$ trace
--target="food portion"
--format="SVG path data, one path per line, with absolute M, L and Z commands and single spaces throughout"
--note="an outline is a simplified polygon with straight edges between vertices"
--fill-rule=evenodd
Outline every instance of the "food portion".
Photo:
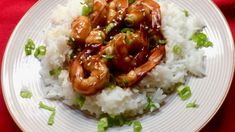
M 93 11 L 89 13 L 82 13 L 86 16 L 79 16 L 71 23 L 71 42 L 69 44 L 74 56 L 73 59 L 66 60 L 69 71 L 69 78 L 75 91 L 83 95 L 93 95 L 105 88 L 108 84 L 120 86 L 123 88 L 130 88 L 137 83 L 162 60 L 165 54 L 165 45 L 158 43 L 160 40 L 163 41 L 165 40 L 160 30 L 161 24 L 161 16 L 160 7 L 158 3 L 151 0 L 137 0 L 131 4 L 126 0 L 115 0 L 109 1 L 103 0 L 85 1 L 86 6 L 93 9 Z M 83 10 L 84 12 L 88 10 Z M 88 6 L 92 5 L 92 7 Z
M 42 47 L 35 48 L 31 41 L 25 47 L 26 55 L 30 55 L 34 49 L 34 55 L 45 56 L 41 59 L 42 69 L 40 73 L 45 87 L 42 89 L 45 94 L 45 98 L 61 101 L 69 106 L 77 108 L 84 112 L 99 118 L 98 130 L 103 131 L 112 126 L 119 126 L 131 124 L 131 119 L 135 119 L 139 115 L 158 110 L 165 102 L 166 97 L 174 92 L 178 92 L 179 97 L 183 100 L 186 100 L 193 96 L 193 89 L 185 84 L 189 77 L 201 77 L 205 76 L 204 55 L 203 47 L 209 47 L 213 45 L 202 31 L 205 26 L 201 19 L 195 16 L 191 16 L 187 10 L 180 8 L 173 4 L 164 2 L 157 2 L 153 0 L 85 0 L 85 3 L 78 0 L 69 0 L 65 6 L 60 5 L 53 11 L 51 25 L 46 33 L 45 38 L 46 48 Z M 134 130 L 139 131 L 142 129 L 140 122 L 135 121 L 132 123 Z M 195 101 L 188 104 L 186 108 L 197 108 L 198 104 Z

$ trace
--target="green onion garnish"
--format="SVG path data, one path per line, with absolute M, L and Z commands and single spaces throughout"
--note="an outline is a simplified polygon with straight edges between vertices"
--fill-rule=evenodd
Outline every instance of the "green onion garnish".
M 31 98 L 32 96 L 32 95 L 31 91 L 27 90 L 21 90 L 20 95 L 22 98 Z
M 183 85 L 181 85 L 177 87 L 177 90 L 178 94 L 182 100 L 185 100 L 191 97 L 191 91 L 189 86 Z
M 54 122 L 56 111 L 53 111 L 48 120 L 48 125 L 53 125 L 54 123 Z
M 92 12 L 92 8 L 91 8 L 86 5 L 85 4 L 82 8 L 82 16 L 87 16 Z
M 49 73 L 51 76 L 58 77 L 60 74 L 62 70 L 62 68 L 60 67 L 53 69 L 49 71 Z
M 71 37 L 69 37 L 69 39 L 67 43 L 68 46 L 73 47 L 74 47 L 75 41 L 75 39 Z
M 206 35 L 207 34 L 201 33 L 203 32 L 200 32 L 193 34 L 191 38 L 192 40 L 193 41 L 197 43 L 196 48 L 203 47 L 208 47 L 213 46 L 213 44 L 210 40 L 209 42 L 208 39 Z
M 26 44 L 25 45 L 24 49 L 25 48 L 26 57 L 27 56 L 32 54 L 32 50 L 36 49 L 35 48 L 35 44 L 32 39 L 28 39 Z
M 36 58 L 45 56 L 46 54 L 46 47 L 44 46 L 40 46 L 35 50 L 34 55 Z
M 74 103 L 74 104 L 78 104 L 80 108 L 82 108 L 84 104 L 85 100 L 85 97 L 80 95 L 79 96 L 75 98 Z
M 108 127 L 108 121 L 107 117 L 105 117 L 101 118 L 98 122 L 98 132 L 105 132 L 105 131 Z
M 167 41 L 163 39 L 159 39 L 161 40 L 158 40 L 158 43 L 163 45 L 167 43 Z
M 115 26 L 115 24 L 114 23 L 110 23 L 106 26 L 105 31 L 105 33 L 108 34 Z
M 117 86 L 113 83 L 109 82 L 108 84 L 107 82 L 106 88 L 113 89 Z
M 191 102 L 186 105 L 186 108 L 198 108 L 199 106 L 200 105 L 196 104 L 196 100 L 192 102 Z
M 108 61 L 111 61 L 112 60 L 114 56 L 112 55 L 108 55 L 110 54 L 106 55 L 103 55 L 103 58 Z
M 176 44 L 177 45 L 174 45 L 173 49 L 173 53 L 177 55 L 180 55 L 182 51 L 182 47 L 180 45 Z
M 213 46 L 213 43 L 210 41 L 206 41 L 208 42 L 205 42 L 203 46 L 205 47 L 209 47 Z
M 132 28 L 124 28 L 120 31 L 123 33 L 126 33 L 127 31 L 134 32 L 134 29 Z
M 141 123 L 139 121 L 135 121 L 134 120 L 133 125 L 134 132 L 141 132 L 142 128 Z
M 85 3 L 83 3 L 82 12 L 82 16 L 88 16 L 92 11 L 93 13 L 93 2 L 94 4 L 93 0 L 85 0 Z
M 127 16 L 124 20 L 124 21 L 127 26 L 134 26 L 135 24 L 134 18 L 136 18 L 132 15 Z
M 127 45 L 131 45 L 132 41 L 133 41 L 131 37 L 132 37 L 132 32 L 130 31 L 128 31 L 126 32 L 125 41 Z
M 183 10 L 184 15 L 187 17 L 189 16 L 189 12 L 187 10 Z
M 45 104 L 41 101 L 40 100 L 39 107 L 39 108 L 43 108 L 44 109 L 52 112 L 56 110 L 55 107 L 52 107 Z
M 124 117 L 123 115 L 112 115 L 102 114 L 100 117 L 100 119 L 98 123 L 98 132 L 103 132 L 107 129 L 114 126 L 118 126 L 129 125 L 129 127 L 132 123 L 132 121 L 125 118 Z
M 128 0 L 128 3 L 131 4 L 135 2 L 135 0 Z
M 161 107 L 160 106 L 159 104 L 154 102 L 151 98 L 152 97 L 147 96 L 147 104 L 145 105 L 145 109 L 151 112 L 152 112 L 157 109 Z
M 45 104 L 41 101 L 40 100 L 39 107 L 40 108 L 50 111 L 51 112 L 52 112 L 48 120 L 48 125 L 53 125 L 54 124 L 54 120 L 56 112 L 56 111 L 55 107 L 52 107 Z

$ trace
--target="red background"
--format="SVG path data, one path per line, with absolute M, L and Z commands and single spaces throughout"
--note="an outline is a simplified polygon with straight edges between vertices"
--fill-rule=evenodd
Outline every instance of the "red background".
M 14 28 L 21 18 L 26 12 L 37 0 L 13 0 L 15 1 L 7 0 L 1 0 L 0 3 L 0 62 L 2 62 L 2 59 L 7 42 Z M 235 79 L 233 79 L 233 82 L 231 88 L 225 101 L 220 109 L 217 113 L 212 119 L 202 130 L 204 132 L 210 132 L 210 131 L 214 132 L 218 131 L 218 132 L 222 131 L 227 132 L 235 132 L 235 124 L 234 126 L 235 120 Z M 0 131 L 9 132 L 17 132 L 21 130 L 18 127 L 14 122 L 11 117 L 7 109 L 3 99 L 2 91 L 0 89 Z M 233 32 L 233 36 L 235 39 L 235 0 L 214 0 L 214 1 L 224 14 L 229 23 L 230 27 Z

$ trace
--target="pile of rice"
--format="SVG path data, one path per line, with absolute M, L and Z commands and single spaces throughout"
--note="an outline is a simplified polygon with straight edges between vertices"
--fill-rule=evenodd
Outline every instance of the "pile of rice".
M 195 48 L 196 44 L 190 40 L 193 33 L 203 28 L 204 24 L 197 18 L 193 16 L 186 17 L 182 9 L 171 3 L 159 2 L 161 7 L 162 19 L 162 25 L 161 29 L 163 34 L 167 40 L 166 49 L 166 58 L 150 72 L 147 75 L 138 85 L 131 89 L 124 89 L 118 86 L 114 88 L 104 88 L 101 92 L 91 96 L 86 96 L 84 104 L 81 110 L 85 110 L 97 116 L 103 113 L 107 113 L 111 115 L 115 115 L 124 114 L 132 116 L 143 113 L 147 100 L 146 96 L 150 96 L 156 104 L 162 104 L 167 97 L 166 93 L 174 89 L 175 84 L 180 83 L 185 83 L 186 79 L 191 76 L 203 76 L 204 72 L 204 67 L 203 63 L 204 53 L 202 50 Z M 69 40 L 71 29 L 71 22 L 81 14 L 81 7 L 80 0 L 69 0 L 65 6 L 59 5 L 52 14 L 51 19 L 51 26 L 45 36 L 45 42 L 47 49 L 47 53 L 41 63 L 42 64 L 41 75 L 45 85 L 46 86 L 42 88 L 46 98 L 53 99 L 63 100 L 64 103 L 71 106 L 76 105 L 74 100 L 80 95 L 74 91 L 70 83 L 67 70 L 62 70 L 62 71 L 58 78 L 54 78 L 48 74 L 50 70 L 62 66 L 65 59 L 65 55 L 69 49 L 66 42 Z M 175 44 L 182 46 L 182 55 L 175 55 L 172 50 Z

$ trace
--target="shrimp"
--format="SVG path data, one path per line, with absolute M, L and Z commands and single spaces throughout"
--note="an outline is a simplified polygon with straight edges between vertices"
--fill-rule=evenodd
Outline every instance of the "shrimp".
M 99 50 L 100 46 L 101 45 L 96 45 L 95 49 L 93 49 L 90 47 L 86 48 L 72 63 L 69 70 L 69 77 L 72 83 L 72 88 L 73 86 L 74 90 L 81 94 L 86 95 L 90 95 L 94 94 L 105 87 L 106 83 L 108 83 L 109 79 L 109 70 L 105 63 L 99 55 L 88 55 L 90 54 L 94 54 Z
M 72 27 L 71 37 L 77 41 L 79 43 L 83 43 L 84 45 L 85 41 L 85 40 L 89 34 L 92 29 L 90 19 L 88 17 L 84 16 L 79 16 L 77 19 L 72 22 L 71 29 Z
M 128 72 L 135 67 L 139 66 L 141 64 L 146 60 L 148 53 L 147 51 L 148 47 L 147 39 L 142 32 L 139 31 L 135 33 L 131 32 L 126 34 L 124 33 L 120 33 L 114 36 L 113 40 L 111 40 L 107 46 L 101 52 L 102 54 L 105 50 L 106 52 L 106 54 L 110 54 L 113 55 L 112 63 L 115 68 L 122 72 Z
M 91 14 L 90 15 L 91 22 L 93 27 L 102 26 L 105 24 L 107 18 L 108 12 L 108 8 L 106 0 L 94 0 L 93 13 Z
M 103 43 L 104 39 L 105 41 L 106 36 L 104 32 L 104 31 L 97 29 L 95 29 L 91 31 L 89 35 L 86 39 L 86 44 L 96 44 Z
M 161 24 L 161 15 L 160 8 L 159 4 L 152 0 L 137 0 L 136 2 L 131 5 L 128 9 L 126 16 L 128 16 L 125 19 L 125 23 L 129 26 L 133 26 L 140 25 L 142 23 L 146 22 L 146 19 L 148 23 L 151 23 L 151 28 L 156 31 L 159 31 Z
M 165 53 L 165 46 L 161 45 L 162 46 L 156 47 L 151 51 L 151 55 L 149 57 L 147 62 L 125 74 L 118 75 L 116 78 L 116 82 L 121 86 L 129 87 L 132 86 L 142 79 L 146 74 L 148 72 L 154 68 L 157 64 L 159 64 Z
M 107 19 L 107 23 L 109 23 L 114 22 L 114 23 L 122 21 L 123 18 L 125 17 L 126 11 L 128 7 L 128 0 L 111 0 L 111 2 L 109 4 L 108 14 Z

